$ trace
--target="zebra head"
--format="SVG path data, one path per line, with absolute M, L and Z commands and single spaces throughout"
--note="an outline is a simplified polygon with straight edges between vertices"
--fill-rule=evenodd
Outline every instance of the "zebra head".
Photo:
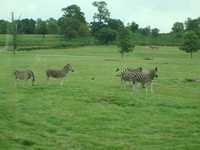
M 149 73 L 150 77 L 152 80 L 156 77 L 157 79 L 158 75 L 158 68 L 156 66 L 156 68 L 151 70 Z
M 66 65 L 63 69 L 65 69 L 65 70 L 74 72 L 74 70 L 71 64 L 70 63 Z

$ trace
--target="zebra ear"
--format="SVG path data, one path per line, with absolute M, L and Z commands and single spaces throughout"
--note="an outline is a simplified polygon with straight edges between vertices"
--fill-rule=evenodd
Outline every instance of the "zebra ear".
M 139 67 L 139 70 L 142 71 L 142 67 Z
M 157 71 L 158 69 L 156 66 L 155 70 Z

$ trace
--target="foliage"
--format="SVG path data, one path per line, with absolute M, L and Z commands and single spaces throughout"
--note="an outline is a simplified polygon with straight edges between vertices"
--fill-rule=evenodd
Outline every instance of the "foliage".
M 84 15 L 83 11 L 82 13 L 80 7 L 74 4 L 75 5 L 71 5 L 65 8 L 62 8 L 62 10 L 64 13 L 64 15 L 63 16 L 67 18 L 71 18 L 76 19 L 85 24 L 86 23 Z
M 70 27 L 68 27 L 65 32 L 65 38 L 68 38 L 69 40 L 73 38 L 76 38 L 78 36 L 78 32 L 74 30 Z
M 200 48 L 200 40 L 198 36 L 196 35 L 194 31 L 189 31 L 185 33 L 184 37 L 184 41 L 183 45 L 179 48 L 182 50 L 186 52 L 191 54 L 191 58 L 192 60 L 192 56 L 193 52 L 198 52 L 198 51 Z
M 173 25 L 172 29 L 172 33 L 183 33 L 184 31 L 184 24 L 180 22 L 175 22 Z
M 138 32 L 139 28 L 139 25 L 133 21 L 130 25 L 129 23 L 128 25 L 133 33 L 134 33 Z
M 117 35 L 116 31 L 110 28 L 104 28 L 100 29 L 95 35 L 95 39 L 96 37 L 100 42 L 104 44 L 108 44 L 108 43 L 113 41 L 116 40 Z
M 131 41 L 132 41 L 132 36 L 131 32 L 128 27 L 120 26 L 118 32 L 118 47 L 120 48 L 119 52 L 121 53 L 121 56 L 122 58 L 124 53 L 132 52 L 134 47 L 134 46 Z
M 38 26 L 36 29 L 36 33 L 44 35 L 43 36 L 44 38 L 45 34 L 49 33 L 48 32 L 48 28 L 47 23 L 48 22 L 42 21 Z
M 151 30 L 151 34 L 155 37 L 157 37 L 159 34 L 159 29 L 157 28 L 155 28 Z
M 188 18 L 186 22 L 185 23 L 186 27 L 186 31 L 193 31 L 197 34 L 195 35 L 198 35 L 200 39 L 200 17 L 196 19 L 194 19 Z
M 133 53 L 128 53 L 125 59 L 119 58 L 116 46 L 90 46 L 88 47 L 76 48 L 57 50 L 53 49 L 49 50 L 31 51 L 28 52 L 22 51 L 15 56 L 10 55 L 10 52 L 1 52 L 0 61 L 2 71 L 0 75 L 0 87 L 1 91 L 0 98 L 0 126 L 0 150 L 7 150 L 38 149 L 43 150 L 58 149 L 62 150 L 66 149 L 83 150 L 113 150 L 152 150 L 156 149 L 171 150 L 196 150 L 200 149 L 199 140 L 199 125 L 200 103 L 199 82 L 188 82 L 183 79 L 189 77 L 191 78 L 199 77 L 200 71 L 198 68 L 200 64 L 200 52 L 196 53 L 194 61 L 190 61 L 186 53 L 179 51 L 177 47 L 161 47 L 158 49 L 149 50 L 142 46 L 136 46 Z M 144 88 L 139 88 L 140 92 L 133 92 L 131 87 L 127 86 L 127 90 L 120 90 L 120 79 L 115 75 L 120 72 L 114 72 L 118 66 L 121 71 L 127 67 L 142 67 L 148 70 L 155 68 L 156 65 L 160 71 L 159 77 L 154 80 L 154 94 L 148 93 L 147 95 Z M 60 79 L 52 78 L 50 87 L 44 84 L 46 79 L 45 70 L 50 68 L 55 69 L 61 69 L 68 63 L 72 63 L 75 72 L 69 72 L 66 78 L 63 86 L 59 86 Z M 22 86 L 24 80 L 18 80 L 16 88 L 13 84 L 13 79 L 10 73 L 13 68 L 26 69 L 30 69 L 35 73 L 36 81 L 35 86 Z M 141 60 L 145 57 L 155 58 L 153 60 Z M 31 35 L 23 35 L 28 37 Z M 42 40 L 43 38 L 37 35 Z
M 107 27 L 117 31 L 120 26 L 124 24 L 123 23 L 121 20 L 117 19 L 111 19 L 111 17 L 108 21 L 108 23 Z
M 82 24 L 79 29 L 78 32 L 79 36 L 83 37 L 82 38 L 90 35 L 90 31 L 87 25 L 83 24 Z
M 139 29 L 139 33 L 141 33 L 143 35 L 148 36 L 149 35 L 151 30 L 150 27 L 151 26 L 146 26 L 148 27 L 142 28 Z

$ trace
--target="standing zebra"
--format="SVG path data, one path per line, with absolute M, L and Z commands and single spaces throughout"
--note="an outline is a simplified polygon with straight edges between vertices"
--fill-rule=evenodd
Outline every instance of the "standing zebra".
M 24 81 L 23 85 L 24 87 L 26 80 L 28 83 L 29 86 L 29 82 L 28 82 L 31 77 L 32 79 L 32 86 L 34 86 L 35 79 L 34 74 L 32 71 L 28 70 L 26 70 L 14 69 L 13 71 L 12 69 L 12 74 L 14 78 L 14 83 L 16 87 L 16 82 L 17 78 L 25 80 Z
M 143 69 L 141 67 L 137 68 L 136 69 L 134 68 L 127 68 L 123 71 L 119 74 L 121 75 L 115 75 L 121 78 L 121 90 L 123 85 L 125 90 L 126 88 L 126 81 L 130 81 L 129 82 L 133 81 L 132 75 L 134 74 L 132 73 L 138 72 L 142 72 Z
M 133 73 L 133 77 L 132 75 L 133 81 L 135 81 L 135 89 L 132 89 L 138 91 L 137 84 L 137 82 L 139 82 L 143 84 L 146 84 L 146 92 L 147 94 L 148 85 L 152 86 L 151 87 L 151 91 L 153 94 L 153 81 L 155 77 L 158 77 L 158 68 L 156 67 L 157 68 L 153 69 L 148 73 L 143 73 L 137 72 Z
M 63 85 L 64 78 L 64 76 L 65 78 L 69 71 L 75 72 L 74 71 L 74 69 L 73 69 L 71 64 L 67 64 L 62 70 L 56 70 L 52 69 L 46 70 L 46 77 L 47 75 L 46 83 L 49 83 L 50 86 L 50 80 L 49 80 L 51 76 L 55 78 L 62 78 L 60 84 L 61 85 Z

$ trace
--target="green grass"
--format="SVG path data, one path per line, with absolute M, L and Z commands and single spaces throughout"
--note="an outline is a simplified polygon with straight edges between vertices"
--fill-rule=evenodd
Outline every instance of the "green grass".
M 159 49 L 151 50 L 144 47 L 136 47 L 132 53 L 124 54 L 124 58 L 121 58 L 116 46 L 92 46 L 79 48 L 58 50 L 41 50 L 25 52 L 21 51 L 14 55 L 10 52 L 4 51 L 0 53 L 1 72 L 0 77 L 0 149 L 4 150 L 11 149 L 40 149 L 44 150 L 55 149 L 82 149 L 86 150 L 125 149 L 144 150 L 148 149 L 181 150 L 196 150 L 200 149 L 199 139 L 200 137 L 200 121 L 199 82 L 189 82 L 183 79 L 199 77 L 200 53 L 195 53 L 191 61 L 189 54 L 183 52 L 176 47 L 160 47 Z M 116 74 L 120 73 L 114 71 L 119 67 L 121 71 L 127 67 L 138 67 L 140 66 L 148 70 L 158 67 L 159 71 L 159 77 L 154 80 L 154 94 L 149 93 L 145 94 L 145 89 L 139 88 L 140 92 L 133 92 L 131 87 L 127 86 L 127 90 L 120 90 L 120 81 Z M 72 63 L 75 72 L 69 72 L 66 78 L 63 87 L 59 85 L 61 79 L 51 79 L 51 86 L 45 86 L 45 70 L 50 68 L 55 69 L 60 69 L 68 63 Z M 30 69 L 35 73 L 36 79 L 35 86 L 22 86 L 23 80 L 17 80 L 17 87 L 14 86 L 13 79 L 10 73 L 12 69 Z M 153 58 L 153 60 L 141 60 L 144 58 Z M 108 100 L 109 103 L 98 99 Z

